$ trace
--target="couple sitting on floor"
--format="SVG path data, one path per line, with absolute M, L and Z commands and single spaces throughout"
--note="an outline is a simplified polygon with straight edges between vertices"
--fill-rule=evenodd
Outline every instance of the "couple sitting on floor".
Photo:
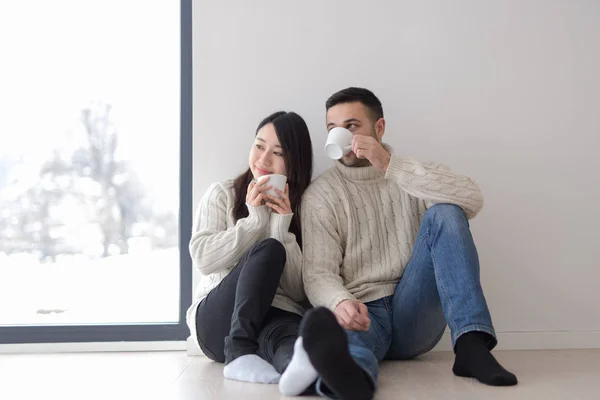
M 468 220 L 476 216 L 484 204 L 480 189 L 471 178 L 451 172 L 445 166 L 396 155 L 382 141 L 386 125 L 380 101 L 370 90 L 350 87 L 334 94 L 326 102 L 326 130 L 341 127 L 352 132 L 351 150 L 311 184 L 313 158 L 312 145 L 307 125 L 299 115 L 292 112 L 275 112 L 259 124 L 249 156 L 249 169 L 233 180 L 212 184 L 199 203 L 189 249 L 195 266 L 202 276 L 195 301 L 188 311 L 188 323 L 193 337 L 206 357 L 225 364 L 224 378 L 259 383 L 277 383 L 285 396 L 315 393 L 331 398 L 364 400 L 374 397 L 379 363 L 383 360 L 407 360 L 430 351 L 437 344 L 448 324 L 455 353 L 454 375 L 472 377 L 491 386 L 516 385 L 518 379 L 500 365 L 489 351 L 498 343 L 480 282 L 479 261 Z M 284 175 L 288 184 L 277 189 L 273 176 Z

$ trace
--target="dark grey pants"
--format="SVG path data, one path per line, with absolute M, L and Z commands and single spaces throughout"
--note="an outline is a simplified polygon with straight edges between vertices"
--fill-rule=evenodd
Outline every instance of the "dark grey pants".
M 212 360 L 226 364 L 243 355 L 257 354 L 272 364 L 278 372 L 282 373 L 292 359 L 294 343 L 297 337 L 301 316 L 290 312 L 271 307 L 286 261 L 286 252 L 282 244 L 274 239 L 268 239 L 253 246 L 244 256 L 237 265 L 207 296 L 198 306 L 196 321 L 196 326 L 198 341 L 203 352 Z

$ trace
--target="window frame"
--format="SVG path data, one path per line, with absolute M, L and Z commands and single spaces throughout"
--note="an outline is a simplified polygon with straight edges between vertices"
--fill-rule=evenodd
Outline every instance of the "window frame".
M 54 343 L 113 342 L 178 341 L 186 340 L 189 335 L 189 330 L 186 323 L 186 312 L 192 300 L 192 265 L 188 249 L 192 226 L 192 169 L 193 162 L 192 145 L 192 127 L 193 123 L 192 110 L 193 93 L 192 82 L 192 0 L 180 0 L 181 76 L 180 81 L 180 133 L 179 216 L 179 242 L 180 288 L 179 319 L 177 323 L 152 324 L 82 325 L 46 326 L 42 325 L 30 326 L 0 326 L 0 344 Z

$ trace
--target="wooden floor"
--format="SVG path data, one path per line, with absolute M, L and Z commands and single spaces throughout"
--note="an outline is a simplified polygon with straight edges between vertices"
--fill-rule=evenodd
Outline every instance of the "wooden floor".
M 21 399 L 162 399 L 177 400 L 232 399 L 265 400 L 281 398 L 276 385 L 261 385 L 227 381 L 222 378 L 222 366 L 211 362 L 203 357 L 187 357 L 184 352 L 157 352 L 153 353 L 100 353 L 37 355 L 0 355 L 0 400 Z M 520 382 L 518 386 L 509 388 L 493 388 L 484 386 L 471 379 L 453 377 L 451 370 L 453 357 L 451 353 L 433 352 L 416 361 L 383 363 L 376 399 L 529 399 L 600 399 L 600 350 L 566 350 L 562 351 L 499 351 L 494 354 L 510 370 L 516 373 Z

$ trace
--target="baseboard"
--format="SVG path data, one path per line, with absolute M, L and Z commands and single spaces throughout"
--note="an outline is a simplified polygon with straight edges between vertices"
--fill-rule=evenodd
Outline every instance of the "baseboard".
M 186 340 L 186 344 L 187 354 L 189 356 L 205 356 L 190 335 Z
M 498 332 L 498 345 L 495 350 L 539 350 L 562 349 L 596 349 L 600 348 L 600 331 L 537 331 L 535 332 Z M 449 333 L 445 333 L 441 341 L 432 351 L 452 351 L 451 339 Z M 188 356 L 203 356 L 203 354 L 193 341 L 191 337 L 187 338 L 187 352 Z
M 497 332 L 498 342 L 497 350 L 538 350 L 561 349 L 596 349 L 600 348 L 600 331 L 537 331 L 533 332 Z M 451 339 L 449 333 L 445 333 L 439 344 L 435 347 L 433 351 L 452 351 Z
M 158 342 L 100 342 L 78 343 L 43 343 L 21 344 L 0 344 L 0 354 L 47 353 L 69 353 L 92 352 L 136 352 L 159 351 L 183 351 L 187 350 L 186 342 L 182 341 L 162 341 Z

